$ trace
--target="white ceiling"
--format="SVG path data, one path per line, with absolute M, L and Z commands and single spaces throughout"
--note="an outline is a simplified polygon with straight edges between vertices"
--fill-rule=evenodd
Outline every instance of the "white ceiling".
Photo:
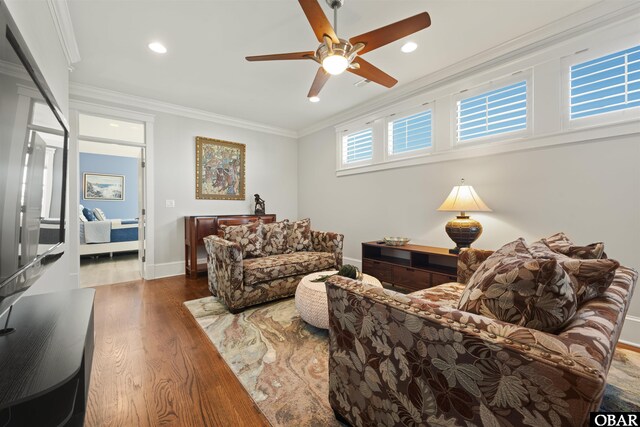
M 71 81 L 149 98 L 288 129 L 299 130 L 392 90 L 372 83 L 359 88 L 353 85 L 362 78 L 349 73 L 331 78 L 321 93 L 321 101 L 316 104 L 309 103 L 306 97 L 318 65 L 311 61 L 246 62 L 244 57 L 250 55 L 316 50 L 318 44 L 301 8 L 296 0 L 227 1 L 215 0 L 132 1 L 70 0 L 69 6 L 82 58 L 71 75 Z M 594 0 L 389 0 L 381 1 L 347 0 L 339 13 L 339 36 L 349 38 L 424 11 L 429 12 L 433 24 L 425 30 L 367 54 L 363 57 L 400 81 L 394 89 L 469 57 L 506 42 L 598 2 Z M 169 52 L 165 55 L 153 54 L 146 46 L 151 41 L 163 41 Z M 399 47 L 407 40 L 416 41 L 420 47 L 412 54 L 402 54 Z M 328 16 L 332 12 L 324 0 L 319 0 Z

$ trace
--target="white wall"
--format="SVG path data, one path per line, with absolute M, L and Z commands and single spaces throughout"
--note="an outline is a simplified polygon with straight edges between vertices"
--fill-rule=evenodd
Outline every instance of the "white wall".
M 637 165 L 640 158 L 640 145 L 635 135 L 596 142 L 582 143 L 461 160 L 457 160 L 341 177 L 335 175 L 335 134 L 333 128 L 328 128 L 300 139 L 299 146 L 299 161 L 298 212 L 301 217 L 311 216 L 314 228 L 336 231 L 345 234 L 345 256 L 348 262 L 361 260 L 360 242 L 377 240 L 387 235 L 408 236 L 416 243 L 445 247 L 455 246 L 444 231 L 444 225 L 455 213 L 435 211 L 463 176 L 494 212 L 472 214 L 484 227 L 483 234 L 473 247 L 494 249 L 521 236 L 532 241 L 562 230 L 578 243 L 605 242 L 607 255 L 630 267 L 640 268 L 640 253 L 637 249 L 640 233 L 640 178 Z M 640 337 L 633 328 L 640 325 L 628 320 L 624 338 L 640 343 Z M 636 297 L 631 304 L 629 315 L 640 317 L 640 297 Z
M 19 30 L 61 109 L 64 115 L 68 118 L 68 92 L 69 82 L 67 61 L 61 46 L 47 2 L 41 1 L 7 0 L 6 4 Z M 50 292 L 78 287 L 77 275 L 71 274 L 72 266 L 70 260 L 74 259 L 74 255 L 69 253 L 69 247 L 68 242 L 65 246 L 65 253 L 54 265 L 50 266 L 29 290 L 26 294 Z M 69 230 L 67 226 L 66 241 L 69 242 Z M 69 225 L 69 217 L 67 208 L 66 220 Z
M 258 192 L 266 202 L 266 212 L 276 214 L 278 219 L 297 218 L 297 139 L 167 114 L 156 114 L 154 124 L 153 160 L 154 174 L 153 186 L 155 194 L 154 216 L 155 230 L 155 276 L 159 277 L 184 273 L 184 215 L 250 214 L 253 209 L 253 195 Z M 195 136 L 201 136 L 246 144 L 246 201 L 195 200 Z M 175 208 L 166 208 L 166 200 L 175 200 Z
M 64 114 L 68 119 L 69 93 L 69 77 L 68 66 L 47 1 L 6 0 L 5 2 L 29 49 L 44 76 L 46 81 L 53 93 L 55 98 Z

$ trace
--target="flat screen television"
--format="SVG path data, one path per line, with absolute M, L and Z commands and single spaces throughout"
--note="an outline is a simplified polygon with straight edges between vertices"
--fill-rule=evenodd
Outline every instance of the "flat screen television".
M 0 5 L 0 314 L 6 312 L 9 306 L 36 281 L 46 267 L 61 256 L 64 247 L 67 161 L 69 126 L 3 2 Z

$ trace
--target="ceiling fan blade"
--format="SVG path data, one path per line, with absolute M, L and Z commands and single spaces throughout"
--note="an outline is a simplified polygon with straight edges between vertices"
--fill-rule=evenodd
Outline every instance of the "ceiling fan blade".
M 358 57 L 352 62 L 359 64 L 359 68 L 348 68 L 347 70 L 352 73 L 374 82 L 384 86 L 388 88 L 393 87 L 398 81 L 394 78 L 384 72 L 370 63 L 366 61 L 362 58 Z
M 426 11 L 417 15 L 357 36 L 351 38 L 349 41 L 353 46 L 357 43 L 364 43 L 365 47 L 358 54 L 363 54 L 414 33 L 428 27 L 431 23 L 429 14 Z
M 281 60 L 290 60 L 309 59 L 313 59 L 315 52 L 311 51 L 304 52 L 296 52 L 279 54 L 275 54 L 254 56 L 250 56 L 246 57 L 246 60 L 251 61 L 258 61 Z
M 312 85 L 308 94 L 308 98 L 318 95 L 323 87 L 329 79 L 331 75 L 325 71 L 322 67 L 319 67 Z
M 326 35 L 332 39 L 334 43 L 339 43 L 339 39 L 317 0 L 298 0 L 315 34 L 318 41 L 322 43 L 324 41 L 323 37 Z

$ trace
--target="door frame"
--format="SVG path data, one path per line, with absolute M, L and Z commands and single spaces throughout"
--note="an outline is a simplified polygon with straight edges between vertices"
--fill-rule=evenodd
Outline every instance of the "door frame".
M 121 120 L 143 123 L 145 131 L 145 143 L 137 143 L 104 138 L 88 137 L 82 139 L 98 142 L 109 143 L 139 147 L 143 149 L 145 160 L 145 166 L 143 170 L 143 188 L 139 189 L 143 193 L 142 206 L 138 206 L 140 221 L 144 221 L 145 227 L 144 235 L 139 237 L 145 249 L 145 259 L 140 272 L 143 279 L 150 280 L 155 278 L 154 233 L 154 194 L 152 182 L 153 176 L 153 132 L 155 116 L 131 110 L 106 106 L 91 102 L 70 100 L 71 134 L 69 148 L 69 188 L 75 188 L 75 191 L 68 192 L 70 230 L 79 230 L 79 196 L 82 184 L 79 175 L 80 170 L 79 163 L 79 115 L 84 114 Z M 74 264 L 73 270 L 79 274 L 80 265 L 79 246 L 79 232 L 71 232 L 70 237 L 70 250 Z M 144 218 L 141 213 L 143 208 L 145 213 Z M 143 256 L 139 252 L 139 257 Z

